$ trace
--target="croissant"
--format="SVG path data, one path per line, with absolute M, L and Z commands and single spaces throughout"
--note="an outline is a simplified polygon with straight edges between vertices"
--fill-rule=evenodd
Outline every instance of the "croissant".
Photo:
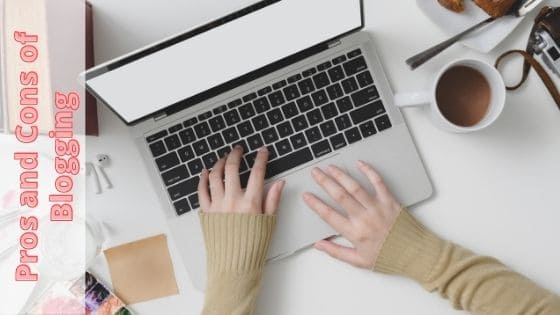
M 500 17 L 507 14 L 511 7 L 515 4 L 516 0 L 473 0 L 475 3 L 477 5 L 493 17 Z
M 464 11 L 464 0 L 438 0 L 439 3 L 444 7 L 450 10 L 458 13 Z

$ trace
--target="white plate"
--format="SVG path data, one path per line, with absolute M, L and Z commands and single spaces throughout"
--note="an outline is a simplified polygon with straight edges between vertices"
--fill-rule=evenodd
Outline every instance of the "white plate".
M 424 13 L 428 17 L 448 35 L 452 36 L 490 17 L 485 11 L 480 8 L 471 0 L 465 0 L 465 10 L 460 13 L 453 12 L 441 6 L 437 0 L 417 0 L 417 5 Z M 493 49 L 515 29 L 523 19 L 523 17 L 518 18 L 510 16 L 506 16 L 479 30 L 474 32 L 460 42 L 470 48 L 485 53 Z

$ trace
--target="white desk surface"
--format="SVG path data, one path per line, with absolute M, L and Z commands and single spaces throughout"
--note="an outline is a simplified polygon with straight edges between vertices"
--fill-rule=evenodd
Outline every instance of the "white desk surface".
M 424 112 L 418 109 L 405 109 L 404 113 L 433 183 L 436 192 L 432 198 L 412 209 L 416 217 L 440 235 L 481 253 L 494 256 L 548 288 L 560 293 L 560 252 L 558 248 L 560 216 L 558 194 L 560 183 L 560 113 L 533 70 L 525 87 L 508 95 L 507 106 L 502 116 L 493 126 L 479 133 L 464 135 L 446 133 L 433 127 Z M 287 314 L 454 314 L 449 303 L 435 294 L 429 294 L 412 281 L 356 269 L 338 262 L 315 250 L 307 250 L 301 254 L 266 267 L 265 279 L 258 303 L 258 314 L 276 315 Z M 125 125 L 102 105 L 99 110 L 101 136 L 88 138 L 87 153 L 90 160 L 98 153 L 108 153 L 114 162 L 107 172 L 115 187 L 98 196 L 89 191 L 88 210 L 107 223 L 110 233 L 108 247 L 156 234 L 169 232 L 143 166 Z M 431 62 L 412 73 L 404 63 L 405 58 L 445 38 L 444 34 L 419 11 L 414 0 L 397 1 L 365 1 L 366 29 L 372 33 L 393 89 L 398 92 L 423 89 L 432 76 L 442 65 L 455 58 L 470 57 L 493 62 L 500 52 L 525 46 L 534 13 L 508 38 L 490 54 L 484 55 L 456 45 Z M 163 2 L 144 0 L 91 0 L 95 8 L 95 44 L 97 61 L 102 62 L 220 14 L 236 1 L 203 0 L 196 1 L 176 0 Z M 172 239 L 170 244 L 180 295 L 130 306 L 139 314 L 199 314 L 204 296 L 193 289 Z M 110 279 L 102 256 L 92 269 L 106 281 Z M 518 79 L 520 62 L 508 68 L 509 80 Z M 560 0 L 553 0 L 549 4 L 559 6 Z

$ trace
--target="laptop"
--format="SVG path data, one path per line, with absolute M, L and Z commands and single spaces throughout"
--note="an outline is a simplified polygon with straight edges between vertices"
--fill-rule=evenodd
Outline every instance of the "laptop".
M 268 184 L 282 178 L 287 182 L 278 213 L 278 218 L 268 256 L 269 260 L 283 258 L 337 233 L 302 202 L 301 194 L 310 190 L 326 201 L 333 202 L 313 181 L 309 173 L 312 167 L 334 164 L 344 169 L 371 190 L 371 186 L 355 166 L 358 159 L 371 163 L 384 177 L 388 185 L 403 205 L 409 206 L 430 197 L 432 187 L 402 115 L 393 103 L 393 95 L 375 50 L 375 45 L 368 33 L 364 32 L 363 3 L 359 0 L 276 0 L 272 1 L 249 1 L 243 8 L 214 21 L 168 38 L 96 67 L 84 73 L 86 88 L 124 121 L 130 128 L 149 174 L 160 203 L 194 286 L 204 291 L 206 283 L 206 260 L 204 242 L 198 217 L 199 203 L 196 190 L 201 170 L 210 167 L 236 145 L 241 145 L 245 151 L 240 173 L 242 184 L 246 183 L 258 149 L 265 144 L 271 153 L 266 175 Z

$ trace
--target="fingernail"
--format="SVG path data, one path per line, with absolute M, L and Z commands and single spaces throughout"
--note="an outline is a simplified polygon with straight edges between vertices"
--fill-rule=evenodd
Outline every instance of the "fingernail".
M 338 170 L 337 167 L 331 164 L 331 165 L 328 166 L 328 171 L 332 172 L 336 172 Z
M 363 167 L 367 166 L 366 165 L 364 161 L 360 160 L 358 160 L 358 166 Z
M 313 168 L 312 171 L 312 175 L 319 176 L 321 173 L 320 169 L 318 168 Z
M 268 152 L 268 148 L 266 146 L 262 146 L 259 150 L 261 152 Z
M 280 187 L 279 187 L 281 191 L 283 189 L 286 183 L 285 180 L 280 180 L 278 184 Z

